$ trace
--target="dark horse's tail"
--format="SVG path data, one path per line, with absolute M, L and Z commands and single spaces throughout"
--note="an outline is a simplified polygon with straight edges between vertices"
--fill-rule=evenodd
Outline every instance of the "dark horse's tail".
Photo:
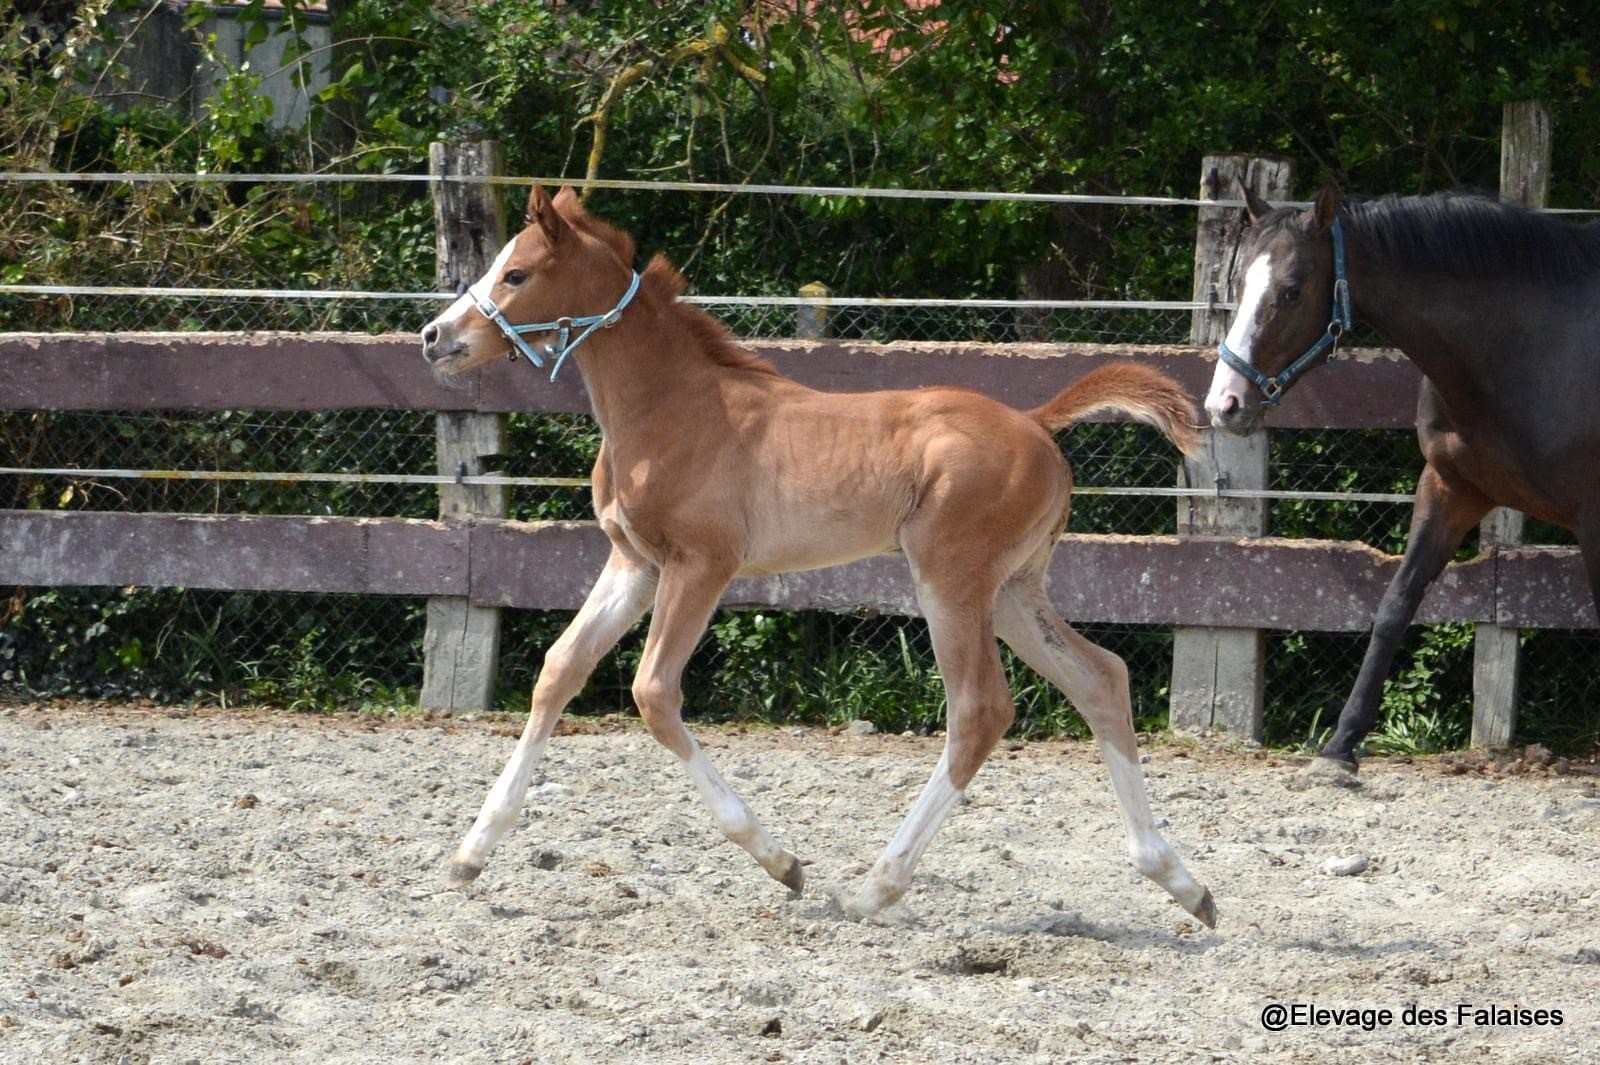
M 1118 410 L 1156 427 L 1186 454 L 1192 454 L 1199 446 L 1195 409 L 1187 394 L 1177 382 L 1164 374 L 1136 363 L 1119 362 L 1093 370 L 1041 406 L 1026 412 L 1052 434 L 1097 410 Z

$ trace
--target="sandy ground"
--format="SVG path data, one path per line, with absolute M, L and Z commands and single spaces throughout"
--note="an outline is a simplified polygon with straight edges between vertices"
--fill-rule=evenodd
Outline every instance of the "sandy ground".
M 1600 800 L 1591 766 L 1515 773 L 1506 765 L 1369 763 L 1356 790 L 1320 784 L 1298 791 L 1290 761 L 1156 740 L 1147 747 L 1151 796 L 1169 837 L 1216 896 L 1222 924 L 1210 934 L 1130 870 L 1110 789 L 1091 746 L 1050 742 L 1000 751 L 927 855 L 912 893 L 881 922 L 845 921 L 833 899 L 870 863 L 925 780 L 939 740 L 700 730 L 708 750 L 783 843 L 810 861 L 806 894 L 795 901 L 713 828 L 684 773 L 633 726 L 617 725 L 558 737 L 522 821 L 468 892 L 439 892 L 444 864 L 513 743 L 508 722 L 332 720 L 278 713 L 0 707 L 0 1062 L 148 1062 L 1141 1062 L 1324 1061 L 1333 1047 L 1348 1061 L 1592 1061 L 1600 1036 Z M 1392 1013 L 1302 1025 L 1268 1032 L 1262 1011 L 1273 1004 Z M 1333 876 L 1321 864 L 1361 853 L 1370 861 L 1359 875 Z M 1523 1024 L 1485 1024 L 1472 1009 L 1524 1009 Z M 1406 1007 L 1443 1011 L 1425 1026 Z

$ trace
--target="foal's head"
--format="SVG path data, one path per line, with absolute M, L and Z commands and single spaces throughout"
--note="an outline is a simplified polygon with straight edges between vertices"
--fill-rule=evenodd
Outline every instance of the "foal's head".
M 512 352 L 511 342 L 479 308 L 477 296 L 493 303 L 510 323 L 553 322 L 563 317 L 603 314 L 615 306 L 628 287 L 634 248 L 630 237 L 586 214 L 571 187 L 563 187 L 553 199 L 536 183 L 529 194 L 525 227 L 502 248 L 486 273 L 464 294 L 422 329 L 423 355 L 441 382 Z
M 1334 259 L 1330 231 L 1337 208 L 1337 193 L 1330 187 L 1323 189 L 1310 209 L 1274 208 L 1250 190 L 1244 190 L 1250 227 L 1240 261 L 1245 265 L 1237 312 L 1225 341 L 1228 348 L 1267 378 L 1274 377 L 1307 352 L 1328 329 L 1334 293 Z M 1259 387 L 1219 358 L 1205 406 L 1214 427 L 1237 433 L 1250 432 L 1261 418 L 1265 396 Z

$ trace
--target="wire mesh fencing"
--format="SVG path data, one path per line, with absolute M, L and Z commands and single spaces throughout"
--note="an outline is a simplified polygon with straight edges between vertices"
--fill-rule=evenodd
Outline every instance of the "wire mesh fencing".
M 196 332 L 353 332 L 360 333 L 415 332 L 439 311 L 440 301 L 430 297 L 328 299 L 314 296 L 194 295 L 130 295 L 92 291 L 52 292 L 0 291 L 0 330 L 19 332 Z
M 264 702 L 295 706 L 393 706 L 413 701 L 421 680 L 425 603 L 418 599 L 128 588 L 0 589 L 0 693 L 15 697 L 56 696 Z M 726 611 L 717 616 L 691 661 L 686 681 L 689 711 L 716 718 L 828 721 L 868 718 L 885 729 L 927 731 L 942 727 L 944 694 L 923 621 L 859 613 Z M 358 410 L 300 413 L 243 410 L 212 413 L 0 412 L 0 466 L 38 470 L 99 469 L 405 475 L 436 472 L 434 416 L 424 412 Z M 696 299 L 744 338 L 787 338 L 819 327 L 830 338 L 868 342 L 1173 344 L 1187 341 L 1193 309 L 1181 304 L 1070 305 L 993 301 L 977 305 L 838 300 L 828 304 L 706 296 Z M 398 298 L 0 291 L 0 331 L 293 331 L 414 332 L 441 304 L 423 293 Z M 0 506 L 35 509 L 433 517 L 439 501 L 432 485 L 135 479 L 34 472 L 0 476 Z M 1078 485 L 1069 532 L 1144 535 L 1174 534 L 1189 501 L 1154 495 L 1100 495 L 1095 488 L 1166 490 L 1182 483 L 1175 453 L 1152 429 L 1134 424 L 1084 424 L 1059 435 Z M 1374 743 L 1396 750 L 1445 748 L 1463 742 L 1471 717 L 1471 625 L 1413 629 L 1385 698 L 1388 724 Z M 1414 491 L 1423 461 L 1410 432 L 1324 430 L 1277 433 L 1271 451 L 1271 485 L 1285 490 L 1406 495 Z M 1315 744 L 1331 725 L 1365 653 L 1365 634 L 1269 633 L 1268 742 Z M 1571 663 L 1596 660 L 1600 637 L 1593 633 L 1527 632 L 1523 731 L 1561 745 L 1593 742 L 1600 691 L 1595 671 Z M 258 224 L 257 235 L 322 226 L 337 252 L 295 267 L 295 284 L 383 287 L 368 264 L 397 250 L 371 244 L 361 213 L 315 197 L 290 198 Z M 1405 501 L 1277 499 L 1269 507 L 1272 535 L 1359 541 L 1393 553 L 1403 548 L 1411 508 Z M 499 471 L 514 477 L 585 479 L 600 442 L 592 417 L 515 415 Z M 1173 636 L 1165 626 L 1085 625 L 1084 633 L 1128 662 L 1136 717 L 1144 728 L 1165 723 Z M 501 705 L 521 707 L 546 648 L 570 618 L 565 612 L 507 612 L 502 642 Z M 232 202 L 214 193 L 157 201 L 145 194 L 105 192 L 90 205 L 100 216 L 153 217 L 186 228 Z M 1023 735 L 1081 731 L 1082 725 L 1058 693 L 1008 657 Z M 583 710 L 625 711 L 643 632 L 637 629 L 604 661 L 577 702 Z M 581 485 L 518 486 L 511 492 L 513 518 L 530 520 L 591 518 L 588 490 Z M 425 192 L 410 190 L 392 208 L 413 223 L 414 238 L 389 276 L 431 277 L 431 224 Z M 158 259 L 134 249 L 98 285 L 209 283 L 202 273 L 175 277 Z M 1534 524 L 1528 542 L 1571 543 L 1569 534 Z M 229 278 L 241 287 L 265 286 L 279 279 L 249 272 Z

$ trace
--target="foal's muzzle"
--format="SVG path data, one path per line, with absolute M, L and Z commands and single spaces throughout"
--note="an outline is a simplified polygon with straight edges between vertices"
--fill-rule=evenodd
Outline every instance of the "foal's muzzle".
M 444 359 L 461 353 L 463 346 L 459 337 L 455 335 L 455 331 L 446 327 L 435 321 L 424 326 L 420 334 L 423 358 L 432 366 Z

